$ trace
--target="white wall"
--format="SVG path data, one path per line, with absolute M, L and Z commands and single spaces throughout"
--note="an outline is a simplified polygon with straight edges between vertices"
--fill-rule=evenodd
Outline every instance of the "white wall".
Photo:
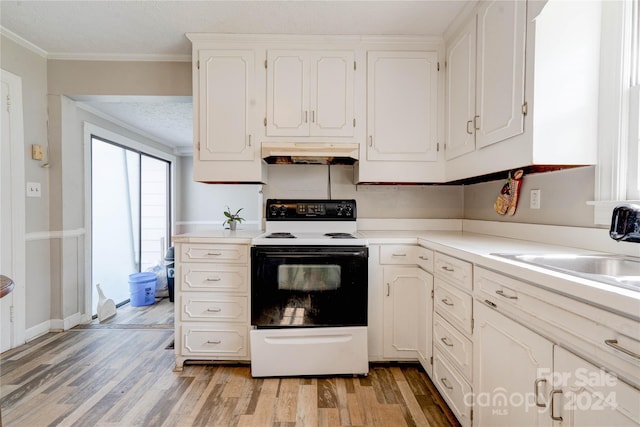
M 246 220 L 240 224 L 238 228 L 262 228 L 262 185 L 254 184 L 207 184 L 193 181 L 193 160 L 191 156 L 179 158 L 181 187 L 177 194 L 176 225 L 175 234 L 179 234 L 189 232 L 208 229 L 221 229 L 225 218 L 223 212 L 227 206 L 233 211 L 242 208 L 241 216 Z
M 516 212 L 514 216 L 501 216 L 494 211 L 493 205 L 506 179 L 464 186 L 464 219 L 499 221 L 583 227 L 594 227 L 593 207 L 587 205 L 587 201 L 594 200 L 595 167 L 591 166 L 552 172 L 533 174 L 524 176 L 520 192 L 520 198 Z M 541 190 L 541 204 L 540 209 L 530 209 L 530 192 L 533 188 Z

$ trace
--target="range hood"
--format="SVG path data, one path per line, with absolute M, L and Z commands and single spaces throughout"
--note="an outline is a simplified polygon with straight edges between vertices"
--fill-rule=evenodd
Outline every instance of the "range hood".
M 269 164 L 322 164 L 320 165 L 335 164 L 352 165 L 358 160 L 359 152 L 359 145 L 354 143 L 320 143 L 286 142 L 262 142 L 262 158 Z

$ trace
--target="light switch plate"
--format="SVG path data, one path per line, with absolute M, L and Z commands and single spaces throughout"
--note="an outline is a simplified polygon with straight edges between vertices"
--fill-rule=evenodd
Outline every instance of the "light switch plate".
M 27 197 L 41 197 L 41 183 L 37 182 L 28 182 L 27 185 Z

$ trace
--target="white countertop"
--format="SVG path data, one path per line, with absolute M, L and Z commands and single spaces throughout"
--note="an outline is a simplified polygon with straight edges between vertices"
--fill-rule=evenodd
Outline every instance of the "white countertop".
M 360 231 L 370 244 L 418 244 L 471 262 L 475 265 L 496 271 L 545 289 L 627 316 L 640 319 L 640 292 L 577 277 L 492 255 L 492 253 L 537 253 L 544 254 L 555 253 L 588 254 L 597 252 L 582 249 L 466 232 L 454 231 Z
M 366 230 L 357 232 L 371 245 L 380 244 L 416 244 L 466 260 L 478 266 L 487 268 L 542 288 L 636 319 L 640 319 L 640 292 L 577 277 L 491 255 L 491 253 L 561 253 L 584 254 L 597 252 L 576 248 L 460 231 L 396 230 Z M 225 243 L 250 244 L 252 239 L 263 233 L 261 230 L 242 230 L 232 231 L 224 229 L 189 233 L 175 236 L 174 243 Z

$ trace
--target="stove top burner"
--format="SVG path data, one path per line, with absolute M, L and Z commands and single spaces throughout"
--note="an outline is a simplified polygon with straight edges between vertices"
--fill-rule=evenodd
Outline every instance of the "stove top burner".
M 296 238 L 296 236 L 288 232 L 274 232 L 268 235 L 264 237 L 268 238 Z
M 348 239 L 355 238 L 352 234 L 348 233 L 340 232 L 334 232 L 330 233 L 326 233 L 323 235 L 332 238 L 346 238 Z

